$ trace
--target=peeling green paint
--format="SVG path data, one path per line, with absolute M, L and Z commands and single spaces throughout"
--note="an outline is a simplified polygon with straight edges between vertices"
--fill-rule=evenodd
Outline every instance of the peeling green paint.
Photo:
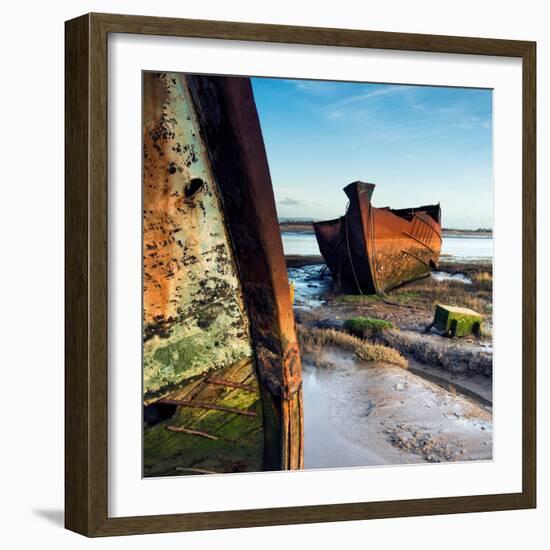
M 211 175 L 208 161 L 184 75 L 145 73 L 144 78 L 144 335 L 143 362 L 144 402 L 149 402 L 178 388 L 186 381 L 203 373 L 229 365 L 252 355 L 248 321 L 244 311 L 243 298 L 221 208 L 219 193 Z

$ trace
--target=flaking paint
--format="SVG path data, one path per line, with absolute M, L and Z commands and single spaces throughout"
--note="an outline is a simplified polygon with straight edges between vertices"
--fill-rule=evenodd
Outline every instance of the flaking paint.
M 225 227 L 219 195 L 211 173 L 184 75 L 173 73 L 144 73 L 143 264 L 144 345 L 143 349 L 144 399 L 146 403 L 168 394 L 186 381 L 215 368 L 219 369 L 252 355 L 249 327 L 236 268 Z

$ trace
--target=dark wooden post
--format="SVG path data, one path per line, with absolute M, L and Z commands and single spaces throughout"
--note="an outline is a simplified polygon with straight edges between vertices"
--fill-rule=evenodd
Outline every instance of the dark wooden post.
M 302 373 L 286 268 L 276 213 L 275 202 L 265 148 L 249 78 L 198 76 L 187 76 L 188 84 L 195 106 L 202 134 L 210 159 L 213 176 L 219 187 L 228 231 L 231 238 L 251 325 L 251 332 L 262 389 L 265 428 L 265 470 L 296 469 L 303 467 Z

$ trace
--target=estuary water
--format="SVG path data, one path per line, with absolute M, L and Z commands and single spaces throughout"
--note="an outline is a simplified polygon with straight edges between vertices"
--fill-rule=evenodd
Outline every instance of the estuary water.
M 443 237 L 441 259 L 460 261 L 488 261 L 492 260 L 493 254 L 493 238 L 489 236 L 451 235 L 447 235 Z M 320 255 L 316 238 L 314 233 L 299 232 L 283 232 L 282 235 L 283 246 L 285 255 Z

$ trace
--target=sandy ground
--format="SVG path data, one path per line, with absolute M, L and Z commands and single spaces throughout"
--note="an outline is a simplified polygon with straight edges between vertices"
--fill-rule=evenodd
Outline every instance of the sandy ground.
M 492 414 L 490 408 L 431 382 L 407 370 L 389 365 L 355 360 L 353 353 L 334 348 L 326 348 L 320 356 L 303 356 L 305 431 L 305 468 L 319 468 L 458 461 L 487 460 L 492 459 Z

